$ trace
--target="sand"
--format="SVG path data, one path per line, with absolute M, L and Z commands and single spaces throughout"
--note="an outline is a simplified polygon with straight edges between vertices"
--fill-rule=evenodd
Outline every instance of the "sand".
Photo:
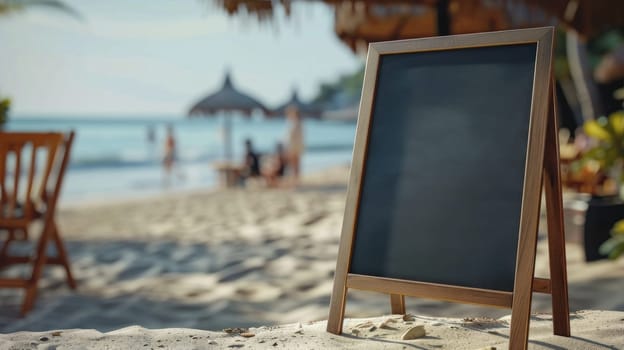
M 325 332 L 326 322 L 322 321 L 245 329 L 227 329 L 220 331 L 208 331 L 192 329 L 175 328 L 152 330 L 137 326 L 133 326 L 105 333 L 94 330 L 81 329 L 41 332 L 22 332 L 4 335 L 0 334 L 0 349 L 182 349 L 436 349 L 477 350 L 504 349 L 508 347 L 510 317 L 495 319 L 482 318 L 476 319 L 439 318 L 417 316 L 405 320 L 399 315 L 362 319 L 346 319 L 343 335 L 339 336 Z M 552 321 L 549 315 L 532 316 L 529 349 L 622 349 L 624 345 L 624 312 L 602 311 L 588 311 L 571 314 L 572 337 L 552 336 Z M 425 335 L 415 339 L 403 340 L 402 336 L 409 328 L 424 327 Z
M 395 342 L 396 332 L 374 334 L 380 339 L 365 341 L 353 336 L 337 337 L 323 333 L 331 290 L 346 194 L 347 168 L 340 167 L 307 178 L 298 189 L 265 189 L 257 186 L 246 190 L 213 190 L 166 194 L 150 198 L 64 206 L 58 211 L 59 226 L 67 243 L 79 289 L 74 292 L 66 287 L 62 269 L 55 267 L 48 268 L 40 284 L 40 293 L 34 310 L 24 318 L 17 316 L 23 292 L 0 288 L 0 334 L 0 347 L 16 343 L 16 348 L 53 344 L 71 344 L 93 348 L 115 348 L 115 342 L 128 343 L 128 348 L 158 347 L 157 341 L 166 342 L 166 348 L 204 348 L 211 338 L 221 347 L 244 345 L 248 348 L 273 348 L 274 336 L 280 348 L 382 348 L 387 347 L 469 349 L 504 344 L 506 322 L 495 322 L 498 335 L 464 325 L 463 318 L 489 317 L 495 319 L 508 315 L 510 311 L 411 298 L 407 299 L 407 311 L 430 323 L 427 328 L 431 335 L 408 345 Z M 578 237 L 581 225 L 578 210 L 568 209 L 566 215 L 568 266 L 571 310 L 624 310 L 624 260 L 585 263 Z M 546 314 L 535 318 L 530 325 L 534 348 L 624 349 L 624 313 L 585 311 L 573 315 L 573 333 L 580 338 L 562 340 L 551 336 Z M 354 291 L 349 293 L 347 317 L 375 317 L 389 313 L 388 297 L 380 294 Z M 537 276 L 547 277 L 547 245 L 542 232 L 538 247 Z M 535 295 L 533 307 L 534 313 L 550 313 L 550 298 L 543 295 Z M 219 330 L 232 327 L 253 328 L 254 338 L 227 335 Z M 12 275 L 27 272 L 17 267 L 3 272 Z M 37 340 L 46 334 L 52 340 L 44 344 Z M 55 338 L 47 330 L 65 330 Z M 293 334 L 298 324 L 302 324 L 303 334 Z M 347 323 L 353 325 L 366 320 L 354 319 Z M 205 338 L 196 342 L 189 335 Z M 454 320 L 433 317 L 460 317 Z M 149 331 L 140 327 L 161 329 Z M 20 333 L 24 331 L 47 333 Z

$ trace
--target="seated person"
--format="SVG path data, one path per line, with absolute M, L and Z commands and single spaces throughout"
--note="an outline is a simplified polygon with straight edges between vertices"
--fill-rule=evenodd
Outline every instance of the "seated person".
M 283 177 L 285 173 L 287 162 L 287 156 L 283 146 L 281 143 L 277 143 L 276 148 L 275 154 L 271 156 L 270 162 L 263 174 L 266 180 L 269 187 L 277 187 L 279 179 Z
M 259 177 L 261 175 L 260 168 L 260 162 L 258 153 L 254 150 L 252 142 L 249 138 L 245 142 L 245 152 L 244 163 L 241 170 L 241 176 L 242 180 L 249 178 Z

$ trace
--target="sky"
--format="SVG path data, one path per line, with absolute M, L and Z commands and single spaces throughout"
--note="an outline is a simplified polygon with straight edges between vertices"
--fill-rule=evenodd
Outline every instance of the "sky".
M 363 59 L 353 54 L 333 33 L 333 10 L 324 4 L 299 2 L 294 4 L 291 17 L 286 17 L 281 10 L 272 23 L 260 23 L 254 18 L 244 16 L 230 17 L 210 0 L 64 0 L 84 17 L 82 21 L 50 9 L 32 9 L 0 18 L 0 96 L 9 96 L 13 103 L 12 110 L 14 117 L 29 116 L 184 115 L 191 105 L 205 95 L 218 89 L 222 84 L 225 71 L 230 69 L 235 87 L 256 97 L 270 107 L 286 102 L 295 86 L 303 99 L 310 99 L 315 95 L 321 82 L 335 81 L 339 75 L 355 71 L 363 64 Z

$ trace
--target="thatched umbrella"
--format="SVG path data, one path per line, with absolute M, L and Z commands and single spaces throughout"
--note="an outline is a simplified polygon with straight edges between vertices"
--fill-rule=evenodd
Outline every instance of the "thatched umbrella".
M 300 100 L 296 89 L 292 89 L 292 94 L 290 100 L 279 106 L 271 111 L 271 116 L 282 116 L 286 115 L 286 110 L 290 107 L 294 107 L 298 109 L 302 117 L 307 118 L 319 118 L 322 112 L 320 108 L 310 103 L 306 103 Z
M 361 48 L 366 49 L 369 42 L 405 39 L 442 35 L 471 33 L 542 26 L 556 23 L 555 17 L 536 6 L 531 6 L 520 0 L 485 1 L 479 0 L 440 0 L 394 1 L 389 3 L 382 1 L 360 1 L 356 7 L 350 1 L 324 0 L 333 4 L 335 9 L 335 24 L 334 29 L 337 36 L 355 52 Z
M 509 29 L 510 23 L 504 9 L 494 6 L 485 6 L 472 1 L 462 2 L 455 2 L 449 7 L 448 1 L 440 1 L 436 3 L 429 1 L 416 2 L 397 4 L 369 4 L 362 6 L 353 6 L 349 3 L 335 3 L 335 22 L 334 29 L 337 36 L 354 51 L 361 49 L 366 49 L 369 42 L 428 37 L 439 35 L 458 34 Z
M 285 11 L 286 15 L 290 15 L 291 11 L 291 0 L 261 0 L 263 1 L 255 0 L 213 0 L 230 15 L 246 14 L 254 16 L 261 20 L 269 20 L 273 17 L 274 6 L 273 2 L 281 4 Z
M 453 34 L 458 34 L 560 24 L 575 31 L 584 38 L 592 38 L 608 30 L 624 27 L 624 0 L 502 0 L 494 1 L 472 0 L 395 0 L 391 1 L 377 0 L 323 0 L 334 5 L 336 14 L 335 31 L 338 37 L 355 51 L 357 47 L 370 42 Z
M 189 117 L 204 116 L 213 116 L 219 113 L 224 113 L 224 129 L 225 133 L 224 138 L 224 155 L 226 160 L 230 161 L 232 157 L 231 122 L 231 114 L 238 113 L 249 117 L 254 110 L 262 110 L 266 115 L 267 109 L 264 105 L 254 98 L 235 89 L 231 81 L 229 71 L 225 76 L 224 83 L 220 90 L 202 99 L 191 107 L 188 113 Z
M 607 30 L 624 26 L 624 1 L 620 0 L 316 0 L 334 6 L 336 15 L 335 30 L 338 37 L 354 50 L 361 42 L 367 44 L 372 41 L 382 41 L 440 35 L 457 34 L 548 25 L 559 23 L 572 29 L 585 38 L 591 38 Z M 271 20 L 273 12 L 279 3 L 289 15 L 292 0 L 213 0 L 231 15 L 247 13 L 254 15 L 261 20 Z

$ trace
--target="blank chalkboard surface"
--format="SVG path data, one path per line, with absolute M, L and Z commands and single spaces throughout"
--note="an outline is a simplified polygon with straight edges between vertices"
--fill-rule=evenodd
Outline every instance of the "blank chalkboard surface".
M 357 218 L 349 273 L 513 292 L 529 127 L 537 46 L 533 43 L 387 55 L 380 57 Z

